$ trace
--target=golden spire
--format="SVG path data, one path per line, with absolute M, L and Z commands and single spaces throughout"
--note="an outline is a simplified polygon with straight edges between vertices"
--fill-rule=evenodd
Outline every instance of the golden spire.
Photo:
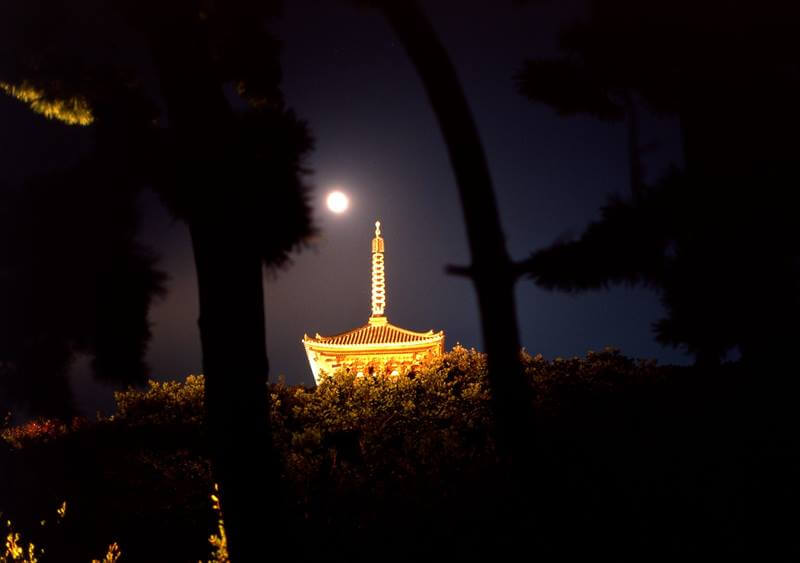
M 371 324 L 385 320 L 386 295 L 384 257 L 384 241 L 381 236 L 380 221 L 376 221 L 375 226 L 375 236 L 372 240 L 372 260 L 371 283 L 371 299 L 372 313 L 370 319 Z

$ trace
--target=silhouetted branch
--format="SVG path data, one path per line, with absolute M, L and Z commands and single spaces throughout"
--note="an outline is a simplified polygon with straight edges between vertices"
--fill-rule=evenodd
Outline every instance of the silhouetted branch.
M 469 266 L 447 265 L 445 267 L 445 272 L 450 275 L 452 275 L 470 278 L 474 278 L 474 271 L 473 267 Z

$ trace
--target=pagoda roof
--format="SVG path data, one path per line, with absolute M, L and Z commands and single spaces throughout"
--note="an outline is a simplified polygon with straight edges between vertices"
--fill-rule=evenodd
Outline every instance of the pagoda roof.
M 438 340 L 444 336 L 442 331 L 435 333 L 431 330 L 424 332 L 416 332 L 393 325 L 384 320 L 383 322 L 376 322 L 371 318 L 367 324 L 349 331 L 327 337 L 318 334 L 313 338 L 306 335 L 304 339 L 306 342 L 334 347 L 355 347 L 372 346 L 424 344 Z

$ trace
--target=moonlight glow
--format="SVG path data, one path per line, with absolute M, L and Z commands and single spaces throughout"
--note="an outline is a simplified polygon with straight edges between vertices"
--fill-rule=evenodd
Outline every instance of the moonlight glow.
M 336 214 L 340 214 L 347 210 L 349 206 L 349 200 L 346 194 L 338 190 L 336 190 L 329 193 L 326 199 L 326 203 L 329 210 Z

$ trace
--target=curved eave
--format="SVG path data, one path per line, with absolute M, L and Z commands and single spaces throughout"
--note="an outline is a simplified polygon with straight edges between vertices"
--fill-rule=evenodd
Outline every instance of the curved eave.
M 426 335 L 425 339 L 403 342 L 383 342 L 359 344 L 345 344 L 329 343 L 305 336 L 302 343 L 312 349 L 329 352 L 337 352 L 350 353 L 367 351 L 390 350 L 404 350 L 427 347 L 440 344 L 444 337 L 444 332 L 433 333 L 430 330 L 431 336 Z
M 316 332 L 313 340 L 321 342 L 340 339 L 359 332 L 380 329 L 384 329 L 396 332 L 420 339 L 432 338 L 444 331 L 435 334 L 432 329 L 425 332 L 418 332 L 396 326 L 390 323 L 380 325 L 372 325 L 368 324 L 348 331 L 329 336 L 323 336 Z M 310 340 L 311 338 L 306 336 Z

